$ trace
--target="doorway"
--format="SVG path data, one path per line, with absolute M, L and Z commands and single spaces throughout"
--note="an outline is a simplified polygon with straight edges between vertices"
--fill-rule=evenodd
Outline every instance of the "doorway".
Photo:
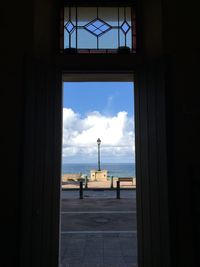
M 96 266 L 137 266 L 137 234 L 136 211 L 136 185 L 135 162 L 134 119 L 134 87 L 132 74 L 92 74 L 88 75 L 74 74 L 63 74 L 63 137 L 61 205 L 60 218 L 61 222 L 60 237 L 60 266 Z M 81 107 L 88 104 L 85 117 L 81 113 Z M 100 139 L 101 143 L 96 142 Z

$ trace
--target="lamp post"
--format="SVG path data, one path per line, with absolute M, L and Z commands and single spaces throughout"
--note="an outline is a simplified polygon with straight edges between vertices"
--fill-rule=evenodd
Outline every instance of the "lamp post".
M 97 139 L 98 149 L 98 171 L 101 171 L 100 166 L 100 146 L 101 142 L 100 138 Z

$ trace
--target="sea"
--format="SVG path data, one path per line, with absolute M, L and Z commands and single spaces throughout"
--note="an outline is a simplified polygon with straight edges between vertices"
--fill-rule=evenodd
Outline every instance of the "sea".
M 135 163 L 102 163 L 100 167 L 101 167 L 101 170 L 107 170 L 108 172 L 108 176 L 119 177 L 135 177 Z M 90 170 L 94 169 L 98 169 L 98 168 L 97 164 L 93 163 L 63 163 L 62 166 L 62 174 L 79 173 L 82 175 L 85 175 L 90 176 Z

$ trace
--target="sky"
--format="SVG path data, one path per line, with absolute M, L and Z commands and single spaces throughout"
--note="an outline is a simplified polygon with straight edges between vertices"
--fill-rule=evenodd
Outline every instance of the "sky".
M 132 82 L 65 82 L 63 85 L 63 142 L 62 163 L 97 163 L 97 139 L 101 138 L 100 154 L 102 163 L 118 163 L 135 162 L 135 146 L 134 142 L 135 138 L 134 129 L 134 93 L 133 95 L 134 86 Z

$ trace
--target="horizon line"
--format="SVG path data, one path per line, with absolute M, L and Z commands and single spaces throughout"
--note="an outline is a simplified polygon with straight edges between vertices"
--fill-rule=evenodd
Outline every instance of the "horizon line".
M 96 164 L 96 162 L 64 162 L 61 164 Z M 131 164 L 136 162 L 103 162 L 100 164 Z

